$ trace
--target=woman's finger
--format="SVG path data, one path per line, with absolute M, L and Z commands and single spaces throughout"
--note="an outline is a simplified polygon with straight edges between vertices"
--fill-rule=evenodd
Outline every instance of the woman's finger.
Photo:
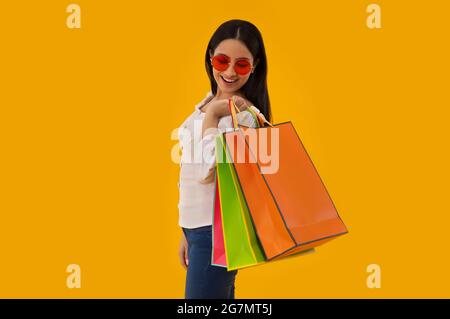
M 185 257 L 185 248 L 184 250 L 180 250 L 178 256 L 179 254 L 179 256 L 180 263 L 185 270 L 187 267 Z
M 233 101 L 234 99 L 235 104 L 239 109 L 241 111 L 245 111 L 248 106 L 248 104 L 246 100 L 239 96 L 235 96 L 237 95 L 233 96 Z
M 189 264 L 188 253 L 188 249 L 186 248 L 185 247 L 184 257 L 186 268 Z

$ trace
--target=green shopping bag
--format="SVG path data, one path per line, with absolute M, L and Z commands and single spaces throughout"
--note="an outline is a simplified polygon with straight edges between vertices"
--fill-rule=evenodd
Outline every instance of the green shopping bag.
M 218 135 L 215 140 L 216 144 L 216 159 L 223 159 L 217 161 L 216 170 L 220 200 L 223 234 L 227 266 L 228 271 L 256 265 L 265 262 L 266 259 L 257 236 L 235 172 L 229 156 L 226 151 L 224 142 L 223 135 Z M 222 152 L 220 156 L 218 152 Z

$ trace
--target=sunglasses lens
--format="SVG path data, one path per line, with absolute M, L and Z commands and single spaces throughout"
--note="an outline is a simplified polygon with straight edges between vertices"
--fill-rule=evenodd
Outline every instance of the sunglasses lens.
M 215 69 L 221 72 L 226 71 L 231 61 L 229 57 L 225 55 L 221 55 L 217 55 L 212 58 L 212 64 Z M 244 75 L 248 74 L 251 70 L 252 66 L 249 61 L 245 60 L 240 60 L 235 63 L 234 68 L 235 72 L 240 75 Z
M 217 55 L 212 58 L 212 64 L 215 69 L 219 71 L 224 71 L 227 69 L 230 62 L 230 60 L 227 56 L 223 55 Z
M 239 75 L 244 75 L 248 74 L 251 70 L 252 66 L 251 65 L 248 61 L 243 60 L 241 61 L 236 62 L 234 69 L 236 73 L 241 74 Z

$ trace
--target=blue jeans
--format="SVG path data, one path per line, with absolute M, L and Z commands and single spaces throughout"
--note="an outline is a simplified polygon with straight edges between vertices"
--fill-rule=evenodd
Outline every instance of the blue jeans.
M 185 292 L 185 299 L 234 299 L 234 286 L 237 270 L 229 271 L 223 267 L 211 265 L 212 247 L 212 225 L 192 229 L 182 228 L 188 243 L 188 258 L 189 262 L 187 270 Z

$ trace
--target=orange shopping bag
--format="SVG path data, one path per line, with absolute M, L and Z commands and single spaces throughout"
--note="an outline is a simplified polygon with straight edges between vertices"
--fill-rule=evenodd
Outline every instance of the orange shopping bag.
M 292 123 L 288 122 L 273 125 L 265 121 L 266 125 L 258 128 L 238 127 L 235 107 L 230 99 L 230 108 L 234 121 L 235 131 L 224 133 L 224 139 L 227 151 L 229 153 L 258 237 L 268 260 L 291 255 L 320 245 L 348 232 L 335 207 L 323 183 L 299 137 Z M 272 163 L 268 165 L 269 152 Z M 265 120 L 259 116 L 261 123 Z

